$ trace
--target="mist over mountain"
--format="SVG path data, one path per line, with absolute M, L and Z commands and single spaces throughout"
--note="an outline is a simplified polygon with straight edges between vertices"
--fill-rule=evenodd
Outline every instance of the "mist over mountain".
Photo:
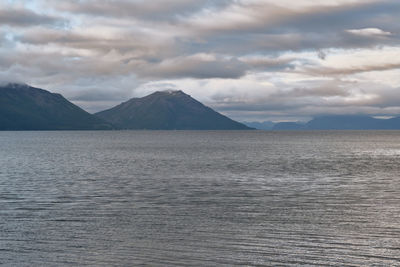
M 123 129 L 140 129 L 163 130 L 246 130 L 252 129 L 223 115 L 204 105 L 181 91 L 158 91 L 142 98 L 134 98 L 115 107 L 95 114 L 99 117 Z
M 22 84 L 12 83 L 0 85 L 0 130 L 91 130 L 110 129 L 113 127 L 101 119 L 92 115 L 65 99 L 62 95 L 48 92 L 48 91 Z

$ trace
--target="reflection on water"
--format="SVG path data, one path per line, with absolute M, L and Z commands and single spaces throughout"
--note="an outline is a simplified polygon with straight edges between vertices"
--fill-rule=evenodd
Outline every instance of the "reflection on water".
M 205 132 L 122 131 L 118 132 L 0 132 L 0 264 L 24 266 L 41 265 L 73 265 L 120 266 L 144 264 L 165 266 L 232 265 L 339 265 L 363 266 L 370 265 L 391 266 L 400 265 L 400 132 Z

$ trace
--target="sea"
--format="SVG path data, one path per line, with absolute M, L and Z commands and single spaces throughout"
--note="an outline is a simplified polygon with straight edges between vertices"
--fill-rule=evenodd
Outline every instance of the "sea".
M 400 131 L 308 131 L 302 132 L 266 131 L 39 131 L 35 132 L 0 132 L 0 265 L 5 266 L 400 266 Z

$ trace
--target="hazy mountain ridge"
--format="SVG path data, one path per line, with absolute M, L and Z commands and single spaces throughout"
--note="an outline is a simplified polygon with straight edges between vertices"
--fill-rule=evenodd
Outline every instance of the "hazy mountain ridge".
M 319 116 L 315 118 L 304 124 L 296 122 L 285 122 L 277 123 L 273 126 L 272 130 L 400 130 L 400 117 L 396 117 L 391 119 L 379 119 L 364 115 L 327 115 L 325 116 Z
M 23 84 L 10 83 L 5 85 L 0 86 L 0 130 L 89 130 L 112 129 L 111 125 L 103 120 L 92 115 L 65 99 L 62 95 L 48 92 L 48 91 Z
M 99 117 L 123 129 L 140 129 L 163 130 L 248 130 L 250 128 L 223 115 L 204 105 L 190 96 L 181 91 L 170 91 L 158 91 L 142 98 L 133 98 L 115 107 L 95 114 Z

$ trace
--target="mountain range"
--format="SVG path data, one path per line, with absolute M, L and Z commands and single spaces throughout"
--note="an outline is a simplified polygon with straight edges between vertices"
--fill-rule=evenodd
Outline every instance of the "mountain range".
M 324 116 L 319 116 L 305 123 L 299 122 L 285 122 L 275 123 L 271 128 L 271 130 L 400 130 L 400 117 L 396 117 L 389 119 L 380 119 L 369 116 L 363 115 L 326 115 Z M 254 125 L 253 123 L 249 125 Z
M 285 122 L 275 123 L 268 121 L 260 123 L 259 122 L 239 123 L 213 110 L 181 91 L 159 91 L 141 98 L 133 98 L 110 109 L 93 114 L 87 112 L 65 99 L 62 95 L 48 92 L 48 91 L 23 84 L 10 83 L 10 84 L 0 86 L 0 130 L 94 130 L 127 129 L 172 130 L 246 130 L 255 128 L 266 130 L 400 130 L 400 116 L 389 119 L 380 119 L 364 115 L 335 115 L 319 116 L 305 123 L 295 122 Z
M 181 130 L 249 130 L 250 128 L 219 113 L 204 105 L 181 91 L 167 91 L 157 92 L 142 98 L 134 98 L 115 107 L 95 114 L 90 114 L 67 100 L 62 95 L 51 93 L 45 90 L 22 84 L 11 84 L 0 86 L 0 130 L 96 130 L 119 129 Z

